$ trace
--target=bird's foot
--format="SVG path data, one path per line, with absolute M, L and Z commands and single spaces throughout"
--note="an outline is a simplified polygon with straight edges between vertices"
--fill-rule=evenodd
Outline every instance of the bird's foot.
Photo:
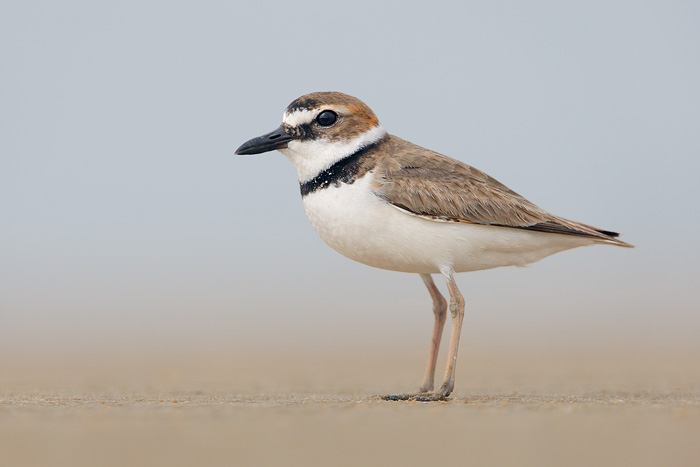
M 388 401 L 412 401 L 425 402 L 444 401 L 449 400 L 447 396 L 434 393 L 422 392 L 417 393 L 413 393 L 393 395 L 388 395 L 380 396 L 381 399 Z
M 452 392 L 454 388 L 454 377 L 452 376 L 443 382 L 440 387 L 435 393 L 438 396 L 444 397 L 448 397 Z

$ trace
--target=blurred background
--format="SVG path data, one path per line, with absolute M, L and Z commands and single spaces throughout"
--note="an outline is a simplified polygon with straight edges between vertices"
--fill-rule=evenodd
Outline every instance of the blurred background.
M 0 351 L 5 357 L 70 349 L 115 352 L 148 346 L 261 350 L 279 346 L 320 352 L 330 348 L 364 349 L 387 344 L 427 355 L 432 318 L 429 296 L 418 276 L 373 269 L 350 261 L 323 244 L 304 215 L 294 168 L 279 152 L 246 158 L 232 154 L 242 142 L 276 128 L 288 103 L 307 92 L 332 90 L 352 94 L 370 105 L 389 132 L 479 168 L 552 213 L 621 233 L 636 250 L 600 246 L 562 253 L 524 269 L 510 268 L 460 275 L 458 280 L 468 304 L 462 340 L 473 352 L 510 343 L 521 348 L 536 345 L 553 352 L 567 344 L 604 348 L 613 345 L 697 348 L 700 328 L 698 214 L 700 154 L 700 3 L 691 1 L 611 1 L 577 2 L 215 2 L 134 1 L 116 2 L 4 2 L 0 9 Z

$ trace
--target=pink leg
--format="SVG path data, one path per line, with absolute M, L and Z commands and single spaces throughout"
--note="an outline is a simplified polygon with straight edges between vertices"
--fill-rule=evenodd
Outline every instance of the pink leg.
M 419 393 L 433 392 L 436 367 L 436 363 L 438 355 L 440 343 L 446 319 L 447 302 L 437 288 L 430 274 L 419 274 L 427 287 L 433 301 L 433 311 L 435 318 L 428 364 L 424 378 Z
M 454 279 L 454 271 L 450 268 L 441 271 L 446 281 L 450 296 L 449 308 L 451 313 L 452 320 L 450 340 L 447 364 L 443 381 L 439 389 L 435 396 L 446 397 L 454 390 L 456 364 L 459 342 L 464 314 L 465 302 L 463 297 L 458 288 Z

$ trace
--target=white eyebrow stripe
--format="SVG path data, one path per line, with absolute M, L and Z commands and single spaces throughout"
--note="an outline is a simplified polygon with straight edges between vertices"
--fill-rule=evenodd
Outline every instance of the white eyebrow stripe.
M 313 110 L 299 109 L 289 113 L 285 111 L 283 118 L 283 123 L 293 127 L 300 125 L 307 124 L 312 122 L 319 112 L 319 110 Z

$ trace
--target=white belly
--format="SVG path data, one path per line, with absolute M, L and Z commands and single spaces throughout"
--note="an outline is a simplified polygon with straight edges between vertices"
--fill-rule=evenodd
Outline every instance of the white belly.
M 337 188 L 333 186 L 313 192 L 303 198 L 304 208 L 314 228 L 327 244 L 350 259 L 378 268 L 415 273 L 438 273 L 442 269 L 451 267 L 456 272 L 466 272 L 504 266 L 522 266 L 539 260 L 557 252 L 581 246 L 593 244 L 591 240 L 579 237 L 530 231 L 519 229 L 461 223 L 435 221 L 411 215 L 392 206 L 376 196 L 372 191 L 372 173 L 351 184 L 343 184 Z

